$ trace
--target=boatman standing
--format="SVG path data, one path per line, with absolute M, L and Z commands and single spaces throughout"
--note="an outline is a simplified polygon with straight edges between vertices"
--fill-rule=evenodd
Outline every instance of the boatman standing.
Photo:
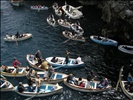
M 12 64 L 14 67 L 15 69 L 16 67 L 16 73 L 18 73 L 18 67 L 20 66 L 17 66 L 22 64 L 14 57 L 14 60 Z

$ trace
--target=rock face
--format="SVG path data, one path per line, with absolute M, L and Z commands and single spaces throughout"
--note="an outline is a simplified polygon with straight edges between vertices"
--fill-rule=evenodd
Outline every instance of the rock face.
M 102 17 L 101 17 L 103 21 L 105 21 L 107 23 L 104 28 L 103 30 L 105 31 L 106 36 L 113 38 L 115 38 L 119 43 L 124 44 L 128 44 L 133 45 L 133 1 L 119 1 L 121 0 L 115 1 L 111 1 L 113 0 L 107 1 L 95 1 L 81 0 L 77 0 L 84 5 L 97 5 L 95 6 L 102 10 Z

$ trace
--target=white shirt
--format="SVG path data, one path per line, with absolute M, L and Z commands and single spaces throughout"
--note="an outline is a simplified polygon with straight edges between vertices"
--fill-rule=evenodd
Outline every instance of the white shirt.
M 78 64 L 82 62 L 81 59 L 81 57 L 79 57 L 75 60 L 79 63 Z

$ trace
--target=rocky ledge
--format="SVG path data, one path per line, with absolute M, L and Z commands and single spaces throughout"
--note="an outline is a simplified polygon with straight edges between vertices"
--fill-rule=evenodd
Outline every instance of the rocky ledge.
M 121 0 L 115 1 L 112 0 L 108 1 L 94 1 L 82 0 L 78 0 L 81 4 L 86 5 L 94 5 L 100 9 L 102 10 L 102 17 L 101 17 L 106 23 L 106 24 L 102 30 L 101 35 L 106 35 L 108 37 L 116 39 L 121 44 L 128 44 L 133 45 L 133 1 L 119 1 Z

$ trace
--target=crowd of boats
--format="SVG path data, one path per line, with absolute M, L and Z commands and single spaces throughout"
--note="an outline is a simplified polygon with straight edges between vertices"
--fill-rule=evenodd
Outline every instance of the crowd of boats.
M 81 78 L 76 77 L 71 74 L 68 75 L 64 73 L 61 73 L 54 71 L 60 68 L 83 68 L 85 63 L 81 60 L 80 55 L 77 59 L 71 58 L 67 58 L 69 54 L 67 50 L 66 54 L 66 57 L 48 57 L 44 59 L 43 60 L 41 56 L 37 57 L 36 54 L 28 54 L 26 55 L 26 59 L 28 63 L 32 68 L 28 67 L 24 67 L 6 66 L 1 66 L 0 70 L 2 75 L 0 79 L 0 87 L 1 92 L 6 91 L 14 91 L 19 94 L 23 96 L 36 97 L 40 97 L 52 95 L 54 94 L 63 92 L 63 87 L 58 84 L 60 82 L 64 82 L 65 85 L 74 90 L 82 92 L 101 92 L 110 90 L 112 87 L 107 78 L 100 80 L 95 79 L 95 76 L 93 72 L 89 73 L 88 77 L 86 78 Z M 85 42 L 85 38 L 83 37 L 84 31 L 79 22 L 72 23 L 67 21 L 65 18 L 64 20 L 60 18 L 57 21 L 58 25 L 62 26 L 62 27 L 70 29 L 70 28 L 75 32 L 73 32 L 66 30 L 61 33 L 67 38 L 73 40 Z M 52 7 L 57 15 L 60 16 L 62 15 L 62 11 L 64 11 L 66 15 L 73 19 L 78 19 L 82 17 L 84 15 L 78 9 L 83 8 L 80 6 L 75 8 L 72 6 L 67 4 L 63 5 L 65 6 L 59 7 L 57 3 L 53 3 Z M 93 41 L 100 44 L 105 45 L 113 46 L 118 46 L 118 48 L 120 50 L 124 52 L 129 54 L 133 54 L 133 46 L 125 45 L 118 45 L 118 42 L 114 40 L 110 39 L 106 37 L 92 35 L 90 38 Z M 126 78 L 127 80 L 123 79 L 123 71 L 122 73 L 123 66 L 120 71 L 119 80 L 121 87 L 124 93 L 131 99 L 133 99 L 133 85 L 132 83 L 133 81 L 133 77 L 129 72 L 127 77 Z M 19 34 L 19 32 L 15 33 L 17 34 L 6 34 L 6 36 L 3 40 L 10 42 L 16 41 L 15 42 L 24 40 L 28 39 L 32 37 L 32 34 L 30 33 Z M 18 86 L 14 86 L 3 76 L 10 77 L 22 77 L 26 76 L 28 80 L 28 82 L 30 81 L 30 83 L 26 83 L 19 82 Z M 54 27 L 56 25 L 56 21 L 53 15 L 54 14 L 52 14 L 47 17 L 47 20 L 48 24 Z M 40 5 L 38 6 L 31 6 L 31 9 L 38 10 L 47 10 L 46 6 L 42 6 Z M 41 70 L 37 71 L 33 69 Z M 128 87 L 127 89 L 127 85 L 128 83 Z M 17 65 L 21 63 L 16 64 Z

